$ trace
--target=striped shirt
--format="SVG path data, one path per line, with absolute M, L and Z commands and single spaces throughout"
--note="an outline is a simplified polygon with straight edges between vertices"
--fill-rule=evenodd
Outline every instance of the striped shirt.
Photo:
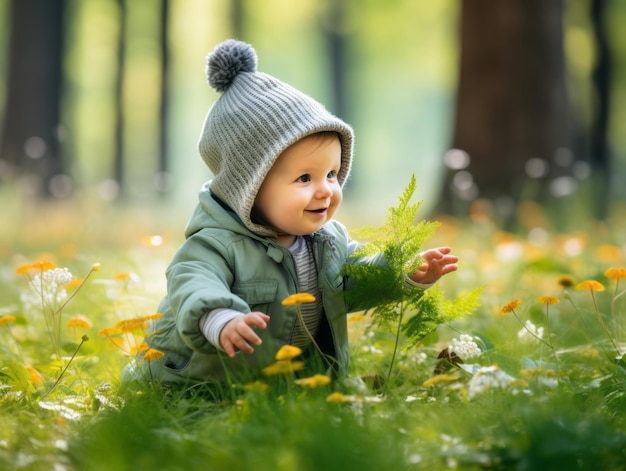
M 315 256 L 310 245 L 306 241 L 304 237 L 298 236 L 295 242 L 289 249 L 293 257 L 295 265 L 297 277 L 297 289 L 299 293 L 307 293 L 311 294 L 315 297 L 316 301 L 312 303 L 304 303 L 299 306 L 302 315 L 302 319 L 296 319 L 295 326 L 289 344 L 303 348 L 307 346 L 311 343 L 311 337 L 315 337 L 318 329 L 323 310 L 317 278 L 317 270 L 315 262 Z

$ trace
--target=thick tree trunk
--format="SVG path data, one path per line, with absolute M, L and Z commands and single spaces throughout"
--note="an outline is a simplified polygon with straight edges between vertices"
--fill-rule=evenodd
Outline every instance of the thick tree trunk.
M 65 173 L 59 142 L 63 69 L 62 65 L 63 49 L 63 22 L 65 6 L 65 0 L 13 0 L 10 5 L 11 25 L 8 67 L 7 99 L 2 131 L 0 135 L 0 158 L 8 163 L 8 176 L 4 175 L 2 179 L 20 175 L 29 177 L 25 181 L 29 182 L 28 191 L 36 195 L 47 196 L 51 195 L 50 183 L 53 177 Z
M 453 148 L 464 151 L 470 160 L 457 159 L 447 173 L 439 210 L 451 213 L 460 208 L 453 203 L 460 202 L 462 208 L 478 197 L 493 201 L 508 201 L 507 207 L 513 208 L 520 198 L 531 175 L 535 177 L 533 197 L 542 199 L 545 195 L 551 178 L 568 170 L 554 164 L 555 156 L 571 150 L 571 126 L 565 76 L 562 21 L 563 7 L 561 0 L 463 0 L 461 4 L 460 35 L 460 67 L 453 141 Z M 529 176 L 527 164 L 531 158 L 536 165 Z

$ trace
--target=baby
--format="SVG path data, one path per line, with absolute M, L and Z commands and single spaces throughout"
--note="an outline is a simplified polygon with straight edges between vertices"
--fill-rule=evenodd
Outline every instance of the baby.
M 145 377 L 168 383 L 212 383 L 249 378 L 252 373 L 274 362 L 275 353 L 284 345 L 296 345 L 311 356 L 318 353 L 312 344 L 327 358 L 332 358 L 332 368 L 337 375 L 346 375 L 349 363 L 347 315 L 354 307 L 347 304 L 344 292 L 348 284 L 340 272 L 359 245 L 351 239 L 345 227 L 332 218 L 342 201 L 342 189 L 349 175 L 353 157 L 353 130 L 310 97 L 274 77 L 257 71 L 257 56 L 251 45 L 231 39 L 219 44 L 207 58 L 208 83 L 222 95 L 208 112 L 199 141 L 200 154 L 215 177 L 201 189 L 198 204 L 186 228 L 186 240 L 177 252 L 167 270 L 167 294 L 158 308 L 163 317 L 153 323 L 147 341 L 151 347 L 164 353 L 163 358 L 134 365 Z M 446 246 L 421 253 L 425 262 L 418 270 L 407 275 L 408 282 L 426 288 L 444 275 L 456 270 L 458 260 Z M 280 301 L 295 293 L 311 293 L 316 301 L 301 305 L 301 317 L 294 306 L 283 306 Z M 371 263 L 371 259 L 353 259 L 349 263 Z

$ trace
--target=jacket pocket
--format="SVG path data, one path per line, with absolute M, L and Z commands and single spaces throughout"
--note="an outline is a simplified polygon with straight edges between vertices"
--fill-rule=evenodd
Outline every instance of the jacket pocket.
M 249 281 L 235 284 L 232 289 L 233 293 L 241 298 L 250 306 L 251 310 L 256 311 L 267 312 L 270 304 L 276 301 L 278 289 L 278 282 L 271 280 L 260 280 L 258 281 Z

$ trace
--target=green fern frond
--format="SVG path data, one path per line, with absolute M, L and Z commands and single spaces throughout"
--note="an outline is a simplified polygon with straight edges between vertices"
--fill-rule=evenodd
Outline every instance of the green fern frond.
M 436 329 L 438 325 L 457 319 L 465 317 L 473 313 L 479 306 L 479 298 L 485 286 L 476 288 L 468 292 L 462 292 L 454 300 L 446 299 L 438 286 L 434 286 L 425 292 L 423 299 L 420 300 L 416 314 L 407 319 L 402 326 L 402 331 L 407 338 L 408 347 L 412 346 L 416 344 L 427 335 Z
M 370 227 L 354 232 L 355 238 L 370 240 L 353 253 L 351 263 L 344 267 L 341 274 L 349 279 L 350 288 L 345 293 L 348 303 L 356 310 L 366 310 L 371 312 L 374 326 L 386 329 L 395 328 L 396 341 L 387 377 L 387 383 L 393 367 L 401 333 L 405 334 L 410 345 L 414 344 L 443 323 L 470 313 L 476 307 L 481 288 L 451 301 L 446 300 L 436 286 L 427 290 L 406 286 L 405 276 L 419 267 L 424 262 L 420 255 L 422 244 L 433 235 L 440 223 L 427 221 L 416 222 L 417 213 L 422 202 L 410 203 L 417 187 L 414 174 L 400 197 L 398 205 L 389 209 L 385 223 L 377 228 Z
M 464 317 L 472 313 L 480 306 L 479 301 L 480 296 L 485 287 L 484 285 L 467 292 L 463 292 L 458 295 L 456 299 L 450 300 L 444 299 L 442 307 L 442 321 L 448 321 Z

